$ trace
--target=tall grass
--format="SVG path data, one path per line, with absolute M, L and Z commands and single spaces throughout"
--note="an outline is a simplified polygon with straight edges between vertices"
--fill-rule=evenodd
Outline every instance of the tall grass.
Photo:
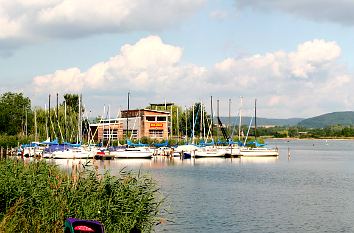
M 145 175 L 131 173 L 123 170 L 118 176 L 112 176 L 108 173 L 101 175 L 92 170 L 72 170 L 73 174 L 69 175 L 61 170 L 57 166 L 40 161 L 27 163 L 17 160 L 0 160 L 0 232 L 63 232 L 63 222 L 68 217 L 98 220 L 104 224 L 106 232 L 127 232 L 134 231 L 151 232 L 157 220 L 162 199 L 156 184 L 151 178 Z

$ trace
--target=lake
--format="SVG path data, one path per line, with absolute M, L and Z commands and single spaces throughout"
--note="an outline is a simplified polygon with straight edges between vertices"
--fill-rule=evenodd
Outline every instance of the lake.
M 158 183 L 162 192 L 167 199 L 164 208 L 163 217 L 167 219 L 166 223 L 156 226 L 156 232 L 280 232 L 354 232 L 354 140 L 268 140 L 267 144 L 280 148 L 280 156 L 276 158 L 241 158 L 231 159 L 217 158 L 211 159 L 205 158 L 190 160 L 156 158 L 149 160 L 124 160 L 102 161 L 98 163 L 101 169 L 110 169 L 114 173 L 125 167 L 135 171 L 141 170 L 150 173 Z M 290 152 L 290 158 L 288 158 L 288 147 Z

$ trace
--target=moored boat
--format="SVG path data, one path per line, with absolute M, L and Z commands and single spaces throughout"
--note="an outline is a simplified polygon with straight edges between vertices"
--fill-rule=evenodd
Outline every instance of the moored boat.
M 196 158 L 205 158 L 220 157 L 224 157 L 226 152 L 224 149 L 222 149 L 214 147 L 203 147 L 201 148 L 197 148 L 199 149 L 195 150 L 193 156 Z
M 153 154 L 153 150 L 152 150 L 148 147 L 135 147 L 133 148 L 126 148 L 121 150 L 113 151 L 110 153 L 115 156 L 114 157 L 119 159 L 120 158 L 131 159 L 140 158 L 144 158 L 148 159 L 152 158 Z
M 272 149 L 264 147 L 258 147 L 254 148 L 244 147 L 245 148 L 241 148 L 239 152 L 239 155 L 245 157 L 262 157 L 275 156 L 279 156 L 279 150 L 276 148 Z

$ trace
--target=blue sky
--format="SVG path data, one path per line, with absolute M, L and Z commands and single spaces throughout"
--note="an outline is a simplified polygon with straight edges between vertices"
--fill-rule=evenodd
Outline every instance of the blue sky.
M 265 1 L 255 0 L 214 1 L 200 0 L 191 1 L 123 0 L 78 0 L 74 2 L 66 0 L 17 0 L 12 2 L 0 0 L 0 75 L 1 83 L 0 92 L 11 91 L 22 91 L 33 100 L 34 105 L 42 106 L 46 103 L 48 94 L 83 93 L 86 107 L 93 114 L 100 114 L 104 105 L 110 105 L 112 109 L 125 108 L 127 91 L 132 93 L 132 107 L 143 107 L 152 102 L 172 101 L 182 106 L 191 106 L 196 100 L 209 104 L 210 94 L 221 102 L 221 113 L 227 115 L 228 99 L 232 98 L 232 111 L 236 116 L 239 106 L 239 97 L 244 96 L 244 112 L 251 114 L 254 98 L 258 98 L 259 116 L 276 118 L 299 117 L 309 117 L 329 112 L 353 110 L 354 101 L 350 95 L 354 87 L 353 62 L 354 50 L 352 46 L 354 19 L 349 9 L 353 9 L 354 3 L 343 0 L 334 2 L 325 0 L 300 1 L 274 0 Z

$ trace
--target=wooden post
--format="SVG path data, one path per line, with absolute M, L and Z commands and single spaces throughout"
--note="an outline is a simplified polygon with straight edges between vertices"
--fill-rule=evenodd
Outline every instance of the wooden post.
M 3 147 L 1 147 L 0 156 L 1 160 L 3 157 Z

